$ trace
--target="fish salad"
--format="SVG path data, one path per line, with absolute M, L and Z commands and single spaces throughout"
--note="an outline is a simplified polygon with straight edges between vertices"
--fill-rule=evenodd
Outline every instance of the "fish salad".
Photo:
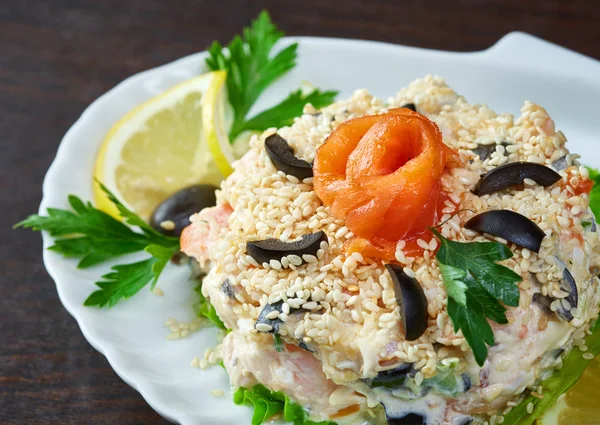
M 257 384 L 282 393 L 306 410 L 313 421 L 329 420 L 341 423 L 460 425 L 496 422 L 562 364 L 565 353 L 581 347 L 592 322 L 598 317 L 600 297 L 597 273 L 600 249 L 594 217 L 589 208 L 589 173 L 565 147 L 566 138 L 541 106 L 526 101 L 518 118 L 467 102 L 439 78 L 430 76 L 415 81 L 385 103 L 360 89 L 348 101 L 340 101 L 320 111 L 308 106 L 291 127 L 269 130 L 251 139 L 249 151 L 233 165 L 234 171 L 217 190 L 217 206 L 197 212 L 181 236 L 181 250 L 198 261 L 206 272 L 202 290 L 229 331 L 219 348 L 233 388 L 250 388 Z

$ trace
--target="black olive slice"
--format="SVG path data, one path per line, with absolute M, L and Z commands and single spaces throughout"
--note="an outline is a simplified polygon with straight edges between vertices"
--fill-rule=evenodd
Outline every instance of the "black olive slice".
M 417 112 L 416 105 L 413 103 L 409 103 L 402 106 L 400 107 L 403 108 L 409 109 L 415 112 Z
M 563 267 L 563 278 L 561 281 L 561 288 L 568 293 L 568 296 L 564 298 L 569 303 L 570 307 L 568 310 L 563 305 L 561 301 L 556 310 L 556 314 L 568 322 L 572 321 L 574 317 L 571 312 L 571 308 L 578 307 L 578 290 L 577 285 L 574 278 L 571 273 L 563 262 L 559 259 L 557 259 L 558 263 Z M 551 297 L 552 301 L 555 300 Z
M 550 307 L 552 303 L 554 300 L 553 298 L 549 296 L 545 296 L 541 293 L 535 293 L 532 298 L 532 302 L 546 314 L 552 316 L 553 312 Z
M 486 145 L 480 145 L 476 148 L 471 150 L 473 153 L 479 157 L 481 161 L 484 161 L 489 158 L 492 154 L 492 153 L 496 152 L 496 148 L 498 144 L 490 144 Z M 499 144 L 501 145 L 505 147 L 505 148 L 511 144 L 507 142 L 503 142 Z
M 565 169 L 568 168 L 569 164 L 568 163 L 567 157 L 566 155 L 562 157 L 553 162 L 552 165 L 555 169 L 560 171 Z
M 218 188 L 215 186 L 203 184 L 188 187 L 180 190 L 169 197 L 156 207 L 151 216 L 150 224 L 154 229 L 163 234 L 170 236 L 180 236 L 182 230 L 190 224 L 189 217 L 205 208 L 215 206 L 216 202 L 215 192 Z
M 545 234 L 537 225 L 526 217 L 518 213 L 508 210 L 492 210 L 480 214 L 473 217 L 465 223 L 465 228 L 482 233 L 487 233 L 504 239 L 517 245 L 528 249 L 539 254 L 540 247 Z
M 574 317 L 569 310 L 566 310 L 560 303 L 555 313 L 552 311 L 551 306 L 556 299 L 550 296 L 545 296 L 540 293 L 533 294 L 532 300 L 533 304 L 539 307 L 546 315 L 551 316 L 555 315 L 563 319 L 568 322 L 572 321 Z
M 283 323 L 280 318 L 273 319 L 269 319 L 267 316 L 274 311 L 282 313 L 283 301 L 279 301 L 274 303 L 265 305 L 262 310 L 258 317 L 254 327 L 260 332 L 270 333 L 274 334 L 279 332 L 279 326 Z M 272 328 L 268 330 L 262 330 L 260 327 L 256 326 L 262 324 L 270 326 Z M 290 308 L 290 314 L 295 313 L 303 309 Z
M 272 304 L 266 304 L 263 309 L 259 315 L 255 324 L 255 328 L 262 332 L 266 332 L 257 328 L 257 325 L 262 324 L 271 326 L 271 330 L 265 331 L 268 333 L 279 333 L 279 328 L 282 322 L 279 318 L 275 319 L 270 319 L 265 317 L 274 311 L 282 312 L 283 301 L 279 301 Z
M 274 134 L 267 137 L 265 141 L 265 148 L 268 155 L 276 168 L 285 173 L 296 177 L 301 180 L 308 178 L 313 176 L 312 164 L 296 157 L 292 148 L 291 148 L 286 140 L 277 134 Z
M 570 294 L 565 298 L 571 306 L 577 308 L 578 306 L 578 289 L 574 278 L 568 269 L 565 267 L 563 271 L 563 278 L 561 284 L 564 290 Z
M 373 388 L 378 387 L 394 388 L 403 385 L 407 377 L 415 371 L 412 363 L 404 363 L 393 369 L 382 371 L 379 372 L 376 377 L 366 381 L 369 386 Z
M 512 187 L 523 184 L 524 180 L 528 178 L 545 187 L 553 185 L 562 178 L 557 172 L 546 166 L 538 163 L 524 162 L 514 162 L 502 165 L 484 174 L 479 181 L 473 191 L 474 194 L 480 196 L 497 192 Z
M 229 279 L 227 279 L 222 283 L 221 288 L 221 292 L 227 296 L 228 298 L 233 299 L 235 298 L 235 292 L 233 288 L 230 283 Z
M 427 300 L 422 287 L 417 280 L 406 275 L 401 267 L 393 264 L 384 265 L 390 274 L 394 283 L 395 295 L 400 308 L 400 312 L 405 331 L 405 339 L 410 342 L 417 339 L 426 331 L 428 320 Z
M 565 321 L 570 322 L 574 319 L 574 317 L 570 311 L 571 310 L 566 310 L 561 304 L 559 308 L 557 309 L 556 314 L 560 317 L 564 319 Z
M 427 425 L 423 416 L 415 413 L 411 413 L 407 414 L 400 418 L 394 418 L 389 416 L 386 409 L 386 416 L 388 425 Z
M 302 340 L 298 340 L 298 346 L 304 350 L 312 353 L 314 352 L 307 343 Z
M 579 293 L 577 289 L 577 283 L 575 283 L 575 279 L 569 270 L 565 267 L 563 271 L 563 278 L 561 283 L 564 290 L 568 292 L 569 294 L 566 299 L 572 307 L 579 307 Z
M 463 383 L 463 392 L 468 392 L 471 388 L 472 387 L 472 383 L 471 379 L 467 373 L 463 373 L 461 376 Z
M 275 260 L 279 261 L 284 257 L 288 255 L 298 255 L 301 259 L 303 255 L 311 255 L 315 256 L 320 247 L 321 242 L 329 240 L 323 230 L 316 233 L 305 235 L 299 240 L 291 242 L 283 242 L 277 239 L 268 239 L 264 240 L 247 242 L 246 246 L 247 252 L 253 258 L 260 264 L 267 263 L 271 260 Z

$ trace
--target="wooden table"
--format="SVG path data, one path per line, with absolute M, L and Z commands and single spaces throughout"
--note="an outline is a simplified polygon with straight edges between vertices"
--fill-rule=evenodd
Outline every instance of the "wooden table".
M 487 48 L 506 33 L 515 30 L 526 31 L 596 58 L 600 60 L 600 3 L 595 0 L 555 1 L 485 0 L 412 0 L 302 0 L 239 1 L 189 0 L 1 0 L 0 6 L 0 174 L 2 226 L 0 230 L 0 273 L 3 291 L 0 303 L 0 424 L 162 424 L 167 423 L 146 404 L 139 394 L 120 380 L 103 357 L 86 342 L 76 324 L 59 302 L 54 285 L 42 265 L 40 235 L 24 230 L 12 231 L 11 225 L 37 210 L 41 196 L 41 182 L 63 135 L 90 102 L 128 76 L 206 48 L 214 38 L 226 42 L 264 7 L 270 10 L 275 21 L 289 34 L 371 39 L 430 48 L 467 51 Z

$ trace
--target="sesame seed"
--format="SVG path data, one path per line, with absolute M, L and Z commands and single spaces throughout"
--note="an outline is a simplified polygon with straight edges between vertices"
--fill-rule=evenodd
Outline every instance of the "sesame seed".
M 160 227 L 164 229 L 164 230 L 171 231 L 175 229 L 175 223 L 171 220 L 165 220 L 160 223 Z
M 274 320 L 272 319 L 277 319 L 280 313 L 276 310 L 274 310 L 266 315 L 266 318 L 269 319 Z
M 358 252 L 354 252 L 351 254 L 355 261 L 358 262 L 362 262 L 364 261 L 364 257 L 359 253 Z
M 339 229 L 338 229 L 334 235 L 335 240 L 336 239 L 340 239 L 348 233 L 348 228 L 344 226 Z
M 313 255 L 304 254 L 303 253 L 302 258 L 306 263 L 313 263 L 317 262 L 317 257 L 316 257 Z
M 455 354 L 461 368 L 474 366 L 469 346 L 461 332 L 455 333 L 447 309 L 447 295 L 434 252 L 439 246 L 437 238 L 423 237 L 415 242 L 396 241 L 394 256 L 408 275 L 420 282 L 427 295 L 430 326 L 418 341 L 402 341 L 399 308 L 391 280 L 381 261 L 362 252 L 347 253 L 344 244 L 355 237 L 343 218 L 335 217 L 314 191 L 312 178 L 302 180 L 275 170 L 264 149 L 264 139 L 271 131 L 251 138 L 248 154 L 234 164 L 235 174 L 223 182 L 217 196 L 217 206 L 194 215 L 190 221 L 204 235 L 208 235 L 207 264 L 213 267 L 203 282 L 210 294 L 216 294 L 226 277 L 235 291 L 235 297 L 213 296 L 210 301 L 240 322 L 255 323 L 265 304 L 283 301 L 280 313 L 273 311 L 267 317 L 288 322 L 280 331 L 312 343 L 324 359 L 328 356 L 331 373 L 357 381 L 364 373 L 375 374 L 373 366 L 392 357 L 400 361 L 413 363 L 420 381 L 434 375 L 438 366 Z M 588 178 L 588 173 L 565 148 L 565 136 L 556 130 L 546 110 L 527 101 L 518 117 L 495 113 L 485 106 L 471 105 L 457 95 L 438 77 L 427 77 L 414 82 L 387 103 L 374 98 L 365 91 L 359 91 L 348 101 L 337 102 L 321 111 L 311 107 L 306 109 L 311 114 L 296 119 L 293 125 L 276 131 L 288 141 L 297 157 L 313 163 L 318 148 L 337 125 L 350 118 L 376 113 L 411 102 L 453 137 L 444 137 L 446 144 L 470 158 L 460 167 L 452 167 L 444 172 L 439 185 L 450 197 L 444 201 L 438 229 L 445 238 L 461 242 L 485 242 L 489 237 L 464 229 L 464 222 L 474 214 L 494 209 L 508 209 L 521 213 L 537 224 L 545 233 L 540 254 L 510 245 L 513 257 L 501 263 L 520 275 L 521 305 L 511 309 L 511 323 L 518 325 L 534 320 L 538 333 L 548 332 L 548 318 L 544 315 L 536 316 L 531 310 L 531 298 L 536 291 L 555 299 L 550 309 L 562 311 L 569 293 L 559 288 L 563 270 L 554 264 L 554 258 L 570 259 L 574 249 L 582 249 L 584 260 L 599 249 L 599 242 L 584 233 L 581 223 L 588 215 L 589 196 L 576 194 L 573 184 Z M 551 166 L 558 158 L 576 166 L 561 171 L 561 183 L 546 188 L 527 179 L 523 190 L 504 191 L 480 197 L 470 193 L 482 174 L 507 162 L 532 161 Z M 324 231 L 328 238 L 312 256 L 291 255 L 260 265 L 245 250 L 247 241 L 274 238 L 284 241 L 293 241 L 316 231 Z M 599 285 L 598 280 L 587 279 L 588 270 L 572 270 L 580 275 L 580 310 L 568 303 L 574 319 L 567 324 L 574 346 L 584 348 L 585 328 L 597 310 L 587 308 Z M 356 340 L 345 335 L 369 336 L 369 344 L 375 349 L 370 363 L 363 362 L 360 355 L 348 361 L 355 365 L 344 371 L 340 367 L 347 353 L 355 353 Z M 182 325 L 173 320 L 166 325 L 174 339 L 192 332 L 207 321 Z M 504 388 L 496 381 L 481 391 L 485 401 L 497 398 Z M 487 158 L 468 153 L 482 145 L 492 145 L 496 150 Z M 258 338 L 257 331 L 268 332 L 273 329 L 264 322 L 249 332 L 248 338 Z M 214 215 L 227 202 L 235 212 L 217 220 Z M 533 369 L 531 376 L 540 376 L 540 365 L 522 364 L 523 369 Z M 507 334 L 507 346 L 516 341 L 518 332 Z M 498 371 L 506 370 L 507 362 L 496 360 Z M 414 244 L 424 250 L 423 254 L 414 254 Z M 495 415 L 494 423 L 501 424 L 504 416 Z M 535 385 L 527 378 L 526 386 Z M 388 343 L 400 340 L 394 347 Z
M 417 386 L 420 386 L 422 383 L 424 379 L 423 373 L 419 371 L 415 375 L 415 382 Z
M 533 412 L 534 408 L 534 404 L 531 402 L 529 402 L 526 409 L 528 414 L 531 414 Z
M 593 360 L 595 358 L 594 354 L 590 353 L 586 353 L 582 355 L 585 360 Z
M 531 391 L 530 394 L 534 397 L 538 398 L 539 399 L 543 399 L 544 397 L 543 395 L 538 393 L 538 392 L 535 391 Z
M 273 329 L 272 326 L 264 323 L 257 323 L 255 326 L 256 330 L 260 332 L 269 332 Z
M 269 266 L 272 268 L 276 270 L 281 270 L 282 266 L 282 265 L 279 261 L 272 259 L 271 261 L 270 259 Z
M 223 390 L 216 390 L 216 389 L 211 391 L 211 395 L 214 397 L 223 397 L 225 393 L 224 392 Z
M 288 304 L 290 308 L 299 309 L 304 302 L 304 300 L 300 298 L 291 298 L 287 300 L 287 304 Z
M 418 238 L 420 239 L 417 239 L 417 245 L 423 249 L 427 250 L 428 248 L 429 250 L 429 244 L 422 239 Z
M 316 302 L 312 301 L 311 302 L 307 302 L 302 305 L 302 308 L 309 310 L 313 310 L 317 308 L 318 306 L 318 304 Z

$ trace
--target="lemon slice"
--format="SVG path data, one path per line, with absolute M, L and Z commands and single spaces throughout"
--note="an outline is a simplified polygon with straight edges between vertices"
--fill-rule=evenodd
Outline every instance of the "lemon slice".
M 578 382 L 559 399 L 554 407 L 545 413 L 542 419 L 538 421 L 541 425 L 600 425 L 600 355 L 592 362 L 591 362 Z
M 213 158 L 218 168 L 225 177 L 233 172 L 231 165 L 235 158 L 231 146 L 228 135 L 228 130 L 230 126 L 228 122 L 227 117 L 231 116 L 227 108 L 228 104 L 226 95 L 225 82 L 226 73 L 219 73 L 214 82 L 209 88 L 205 94 L 203 101 L 202 119 L 204 135 Z
M 105 185 L 129 208 L 147 220 L 156 206 L 179 189 L 198 183 L 207 183 L 217 185 L 231 172 L 231 164 L 235 158 L 227 136 L 232 114 L 226 99 L 225 81 L 227 74 L 223 71 L 216 71 L 188 80 L 149 100 L 131 111 L 113 126 L 105 138 L 96 160 L 94 177 Z M 118 218 L 118 212 L 96 183 L 93 190 L 96 207 Z

